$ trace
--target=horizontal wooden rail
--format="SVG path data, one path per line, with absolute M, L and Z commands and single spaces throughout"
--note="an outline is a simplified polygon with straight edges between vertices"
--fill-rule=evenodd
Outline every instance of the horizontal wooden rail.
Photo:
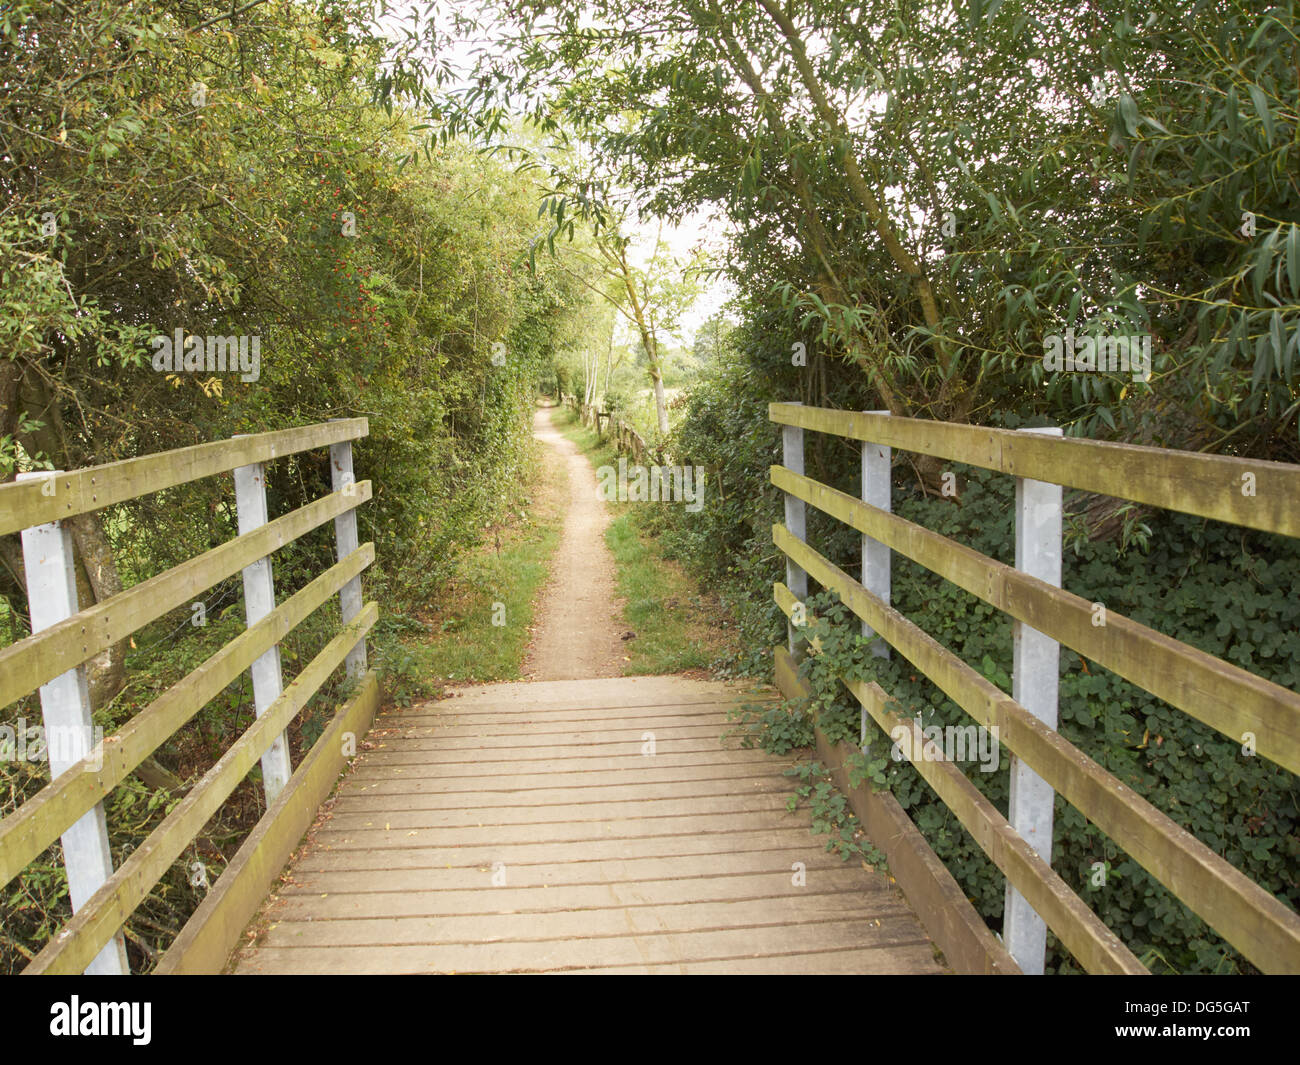
M 1300 538 L 1300 465 L 1270 461 L 1208 455 L 1136 445 L 1042 436 L 999 429 L 773 402 L 768 409 L 773 422 L 925 454 L 957 462 L 1274 533 Z
M 879 685 L 873 682 L 840 681 L 890 737 L 899 726 L 911 730 L 912 744 L 899 748 L 998 868 L 1014 884 L 1088 973 L 1148 975 L 1148 970 L 1048 864 L 1044 861 L 954 763 L 945 759 L 933 744 L 926 744 L 914 720 L 904 718 L 887 708 L 892 701 Z M 783 583 L 774 584 L 774 598 L 789 617 L 797 600 Z
M 1122 783 L 901 614 L 877 598 L 823 556 L 778 525 L 773 528 L 774 544 L 824 587 L 837 593 L 846 606 L 935 683 L 939 688 L 983 726 L 997 729 L 1000 741 L 1097 826 L 1260 969 L 1267 972 L 1300 972 L 1300 916 Z
M 1008 880 L 1015 886 L 1088 973 L 1148 975 L 1148 970 L 1008 822 L 955 764 L 944 759 L 916 737 L 911 750 L 922 754 L 908 759 Z M 889 735 L 898 725 L 912 729 L 914 738 L 921 731 L 916 724 L 888 710 L 889 696 L 876 684 L 850 680 L 845 686 Z
M 80 973 L 125 923 L 135 909 L 278 736 L 375 623 L 379 612 L 373 601 L 322 650 L 222 756 L 191 791 L 72 918 L 23 971 L 24 975 Z
M 353 418 L 217 441 L 40 478 L 0 485 L 0 535 L 85 513 L 244 466 L 366 436 L 368 432 L 367 418 Z
M 258 912 L 289 857 L 313 821 L 349 759 L 350 740 L 367 733 L 379 701 L 378 675 L 373 669 L 362 676 L 352 697 L 341 706 L 282 792 L 277 797 L 212 886 L 155 968 L 154 975 L 221 974 L 233 949 L 239 945 L 245 929 Z
M 371 498 L 371 482 L 363 481 L 319 499 L 126 590 L 0 651 L 0 708 L 7 705 L 89 659 L 234 573 Z
M 280 641 L 375 559 L 373 543 L 366 543 L 320 575 L 252 627 L 240 634 L 137 714 L 82 761 L 54 779 L 14 813 L 0 821 L 0 888 L 4 887 L 82 815 L 115 788 L 126 776 L 266 651 Z
M 890 547 L 1009 615 L 1082 654 L 1129 681 L 1214 728 L 1240 744 L 1247 732 L 1254 734 L 1257 753 L 1300 774 L 1300 695 L 1107 609 L 1104 625 L 1096 625 L 1092 603 L 986 556 L 959 543 L 783 467 L 772 466 L 771 481 L 777 487 Z

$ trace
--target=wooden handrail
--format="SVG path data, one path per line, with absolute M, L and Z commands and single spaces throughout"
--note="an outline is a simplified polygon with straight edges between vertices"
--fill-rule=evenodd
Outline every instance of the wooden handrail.
M 1138 975 L 1148 975 L 1147 969 L 1015 830 L 955 764 L 936 751 L 910 761 L 994 863 L 1026 897 L 1087 972 Z M 887 734 L 900 727 L 915 730 L 915 720 L 905 719 L 889 710 L 890 698 L 877 683 L 848 680 L 842 682 Z M 774 599 L 793 621 L 796 598 L 784 584 L 774 584 Z
M 773 402 L 768 411 L 773 422 L 943 458 L 952 461 L 1265 531 L 1300 538 L 1300 465 L 1107 442 L 1028 435 L 1008 430 Z
M 0 535 L 85 513 L 244 466 L 367 436 L 368 419 L 353 418 L 217 441 L 58 474 L 0 485 Z
M 250 892 L 264 891 L 265 864 L 283 861 L 302 834 L 302 804 L 319 805 L 347 758 L 346 745 L 313 753 L 293 775 L 283 734 L 288 724 L 341 665 L 356 685 L 326 730 L 336 740 L 368 726 L 378 702 L 377 676 L 365 666 L 365 637 L 379 616 L 376 603 L 362 604 L 359 575 L 375 560 L 374 545 L 357 543 L 354 510 L 372 497 L 371 481 L 354 482 L 350 441 L 367 433 L 364 417 L 248 436 L 0 487 L 0 533 L 22 529 L 30 588 L 72 572 L 68 531 L 47 523 L 234 469 L 242 535 L 78 612 L 75 593 L 58 591 L 60 615 L 47 610 L 43 629 L 0 651 L 0 707 L 41 687 L 42 712 L 90 722 L 88 701 L 66 682 L 91 657 L 243 570 L 248 627 L 202 663 L 0 823 L 0 888 L 16 876 L 62 835 L 69 869 L 81 876 L 81 899 L 73 892 L 74 915 L 24 972 L 126 971 L 119 931 L 142 900 L 250 770 L 270 750 L 280 750 L 283 784 L 265 779 L 269 800 L 278 787 L 294 801 L 272 802 L 256 829 L 261 864 L 243 862 L 212 891 L 223 901 L 203 912 L 220 912 L 221 927 L 200 934 L 188 924 L 189 939 L 202 942 L 208 957 L 232 947 L 239 930 L 228 922 L 250 918 Z M 67 853 L 68 832 L 73 831 L 111 869 L 100 803 L 146 758 L 245 671 L 253 671 L 255 693 L 259 666 L 272 684 L 252 723 L 121 867 L 106 877 L 98 861 Z M 329 445 L 335 490 L 279 518 L 266 521 L 264 463 L 270 459 Z M 333 519 L 339 560 L 277 607 L 267 559 L 273 552 Z M 340 598 L 343 627 L 281 692 L 278 644 L 336 593 Z M 251 578 L 264 602 L 255 609 L 248 597 Z
M 0 650 L 0 708 L 9 704 L 120 641 L 253 562 L 370 499 L 372 483 L 365 481 L 352 486 L 352 490 L 332 493 L 83 610 L 61 622 Z
M 22 975 L 80 973 L 123 924 L 156 883 L 258 761 L 262 754 L 369 630 L 378 616 L 377 605 L 369 602 L 360 615 L 329 642 L 264 713 L 236 741 L 176 807 L 33 960 Z
M 999 741 L 1031 767 L 1057 791 L 1263 971 L 1300 972 L 1300 917 L 1043 723 L 896 610 L 887 606 L 836 566 L 778 525 L 773 530 L 775 544 L 821 585 L 838 593 L 846 606 L 884 638 L 983 727 L 996 730 Z
M 1042 632 L 1240 743 L 1246 732 L 1256 735 L 1256 752 L 1300 774 L 1300 695 L 1108 609 L 1105 626 L 1094 624 L 1093 603 L 1019 571 L 952 540 L 782 467 L 772 466 L 770 480 L 777 487 L 888 546 L 1000 610 Z
M 101 800 L 137 766 L 240 675 L 264 652 L 281 641 L 302 621 L 374 561 L 374 544 L 367 543 L 306 585 L 265 618 L 233 639 L 128 721 L 108 742 L 102 742 L 81 762 L 53 780 L 12 814 L 0 821 L 0 889 L 6 885 L 83 814 Z

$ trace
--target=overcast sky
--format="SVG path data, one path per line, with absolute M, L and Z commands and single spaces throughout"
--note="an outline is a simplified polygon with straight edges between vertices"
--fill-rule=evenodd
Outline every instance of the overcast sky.
M 695 246 L 703 244 L 713 256 L 721 254 L 725 248 L 724 228 L 710 219 L 708 211 L 701 211 L 688 218 L 679 226 L 663 225 L 663 238 L 675 255 L 685 260 Z M 425 12 L 433 10 L 439 26 L 445 30 L 449 20 L 446 14 L 453 9 L 467 13 L 480 13 L 492 10 L 491 0 L 401 0 L 390 4 L 391 12 L 381 20 L 394 40 L 404 36 L 400 28 L 404 22 L 408 26 L 412 10 L 420 12 L 422 23 L 426 18 Z M 724 280 L 710 279 L 708 286 L 691 310 L 682 318 L 680 342 L 689 347 L 693 342 L 694 335 L 703 321 L 720 310 L 722 304 L 733 294 L 731 285 Z M 474 66 L 476 49 L 489 42 L 460 37 L 438 57 L 458 71 L 467 72 Z M 642 266 L 652 252 L 659 225 L 645 225 L 636 235 L 633 247 L 633 262 Z

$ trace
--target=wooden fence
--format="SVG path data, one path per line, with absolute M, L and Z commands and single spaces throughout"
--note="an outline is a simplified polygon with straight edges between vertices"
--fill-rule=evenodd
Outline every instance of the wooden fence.
M 1050 867 L 1053 793 L 1059 794 L 1264 972 L 1300 972 L 1300 916 L 1060 736 L 1055 727 L 1059 644 L 1065 645 L 1294 773 L 1300 771 L 1300 695 L 1106 609 L 1060 588 L 1061 486 L 1069 487 L 1285 535 L 1300 536 L 1300 466 L 1059 437 L 1059 430 L 1010 431 L 780 403 L 770 405 L 770 419 L 784 427 L 784 465 L 771 467 L 771 482 L 785 493 L 785 523 L 774 527 L 774 541 L 787 557 L 787 582 L 774 585 L 775 600 L 791 620 L 789 648 L 776 648 L 778 682 L 788 697 L 808 694 L 797 672 L 808 577 L 837 594 L 872 633 L 902 655 L 1012 752 L 1012 805 L 1006 818 L 909 722 L 891 712 L 889 695 L 875 683 L 845 682 L 867 715 L 888 733 L 912 738 L 900 748 L 1009 881 L 1004 944 L 993 937 L 891 796 L 852 788 L 852 801 L 932 935 L 957 969 L 988 972 L 1041 971 L 1047 927 L 1088 972 L 1145 973 L 1142 964 Z M 893 447 L 1017 476 L 1016 567 L 1008 566 L 890 513 L 890 467 Z M 1006 694 L 890 606 L 889 561 L 895 550 L 1012 617 L 1015 636 L 1013 694 Z M 862 492 L 858 499 L 802 475 L 805 429 L 862 441 Z M 805 542 L 807 504 L 862 533 L 862 581 L 856 581 Z M 832 749 L 819 732 L 821 757 L 841 765 L 851 747 Z
M 0 534 L 21 531 L 33 635 L 0 651 L 0 707 L 39 689 L 45 730 L 72 739 L 57 762 L 51 749 L 51 782 L 0 824 L 0 888 L 7 884 L 61 836 L 74 915 L 25 969 L 24 973 L 126 973 L 128 968 L 121 930 L 129 917 L 260 759 L 268 809 L 160 961 L 158 972 L 217 972 L 303 834 L 374 714 L 378 698 L 377 674 L 367 669 L 365 636 L 377 619 L 376 603 L 363 604 L 360 574 L 374 559 L 373 543 L 358 544 L 355 508 L 371 498 L 371 483 L 353 476 L 351 441 L 367 435 L 367 419 L 349 419 L 220 441 L 71 472 L 32 474 L 0 487 Z M 91 607 L 78 607 L 70 535 L 64 519 L 210 476 L 233 473 L 239 536 Z M 242 570 L 247 628 L 111 735 L 94 744 L 84 663 L 104 650 Z M 119 868 L 112 867 L 102 800 L 153 752 L 247 669 L 252 675 L 256 719 Z M 328 446 L 334 492 L 272 521 L 267 514 L 264 467 L 271 460 Z M 270 556 L 275 550 L 333 519 L 339 561 L 276 606 Z M 284 729 L 341 664 L 352 682 L 351 692 L 295 772 L 290 765 Z M 340 598 L 342 628 L 285 688 L 279 652 L 279 641 L 336 593 Z
M 599 410 L 574 396 L 564 396 L 564 404 L 579 414 L 580 421 L 585 425 L 596 430 L 603 438 L 612 438 L 619 452 L 629 454 L 636 463 L 644 464 L 651 452 L 643 437 L 632 427 L 616 416 Z

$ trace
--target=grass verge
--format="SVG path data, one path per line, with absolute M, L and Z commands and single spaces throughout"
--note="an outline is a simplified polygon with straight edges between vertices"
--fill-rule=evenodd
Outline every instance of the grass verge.
M 536 461 L 529 464 L 535 475 L 504 522 L 486 529 L 480 543 L 457 559 L 456 574 L 435 607 L 418 615 L 422 632 L 400 638 L 384 650 L 386 694 L 399 705 L 407 705 L 414 699 L 434 697 L 447 685 L 518 680 L 529 639 L 535 604 L 549 571 L 549 561 L 559 541 L 567 484 L 564 471 L 555 463 Z
M 651 507 L 673 504 L 641 504 L 609 502 L 612 521 L 605 535 L 617 565 L 617 592 L 625 600 L 624 621 L 636 636 L 625 643 L 629 658 L 625 675 L 656 675 L 707 671 L 713 663 L 738 651 L 736 629 L 717 597 L 702 590 L 680 564 L 666 557 L 648 521 Z M 555 419 L 557 427 L 586 454 L 595 467 L 617 464 L 619 452 L 592 430 L 582 425 L 572 411 L 564 410 Z

